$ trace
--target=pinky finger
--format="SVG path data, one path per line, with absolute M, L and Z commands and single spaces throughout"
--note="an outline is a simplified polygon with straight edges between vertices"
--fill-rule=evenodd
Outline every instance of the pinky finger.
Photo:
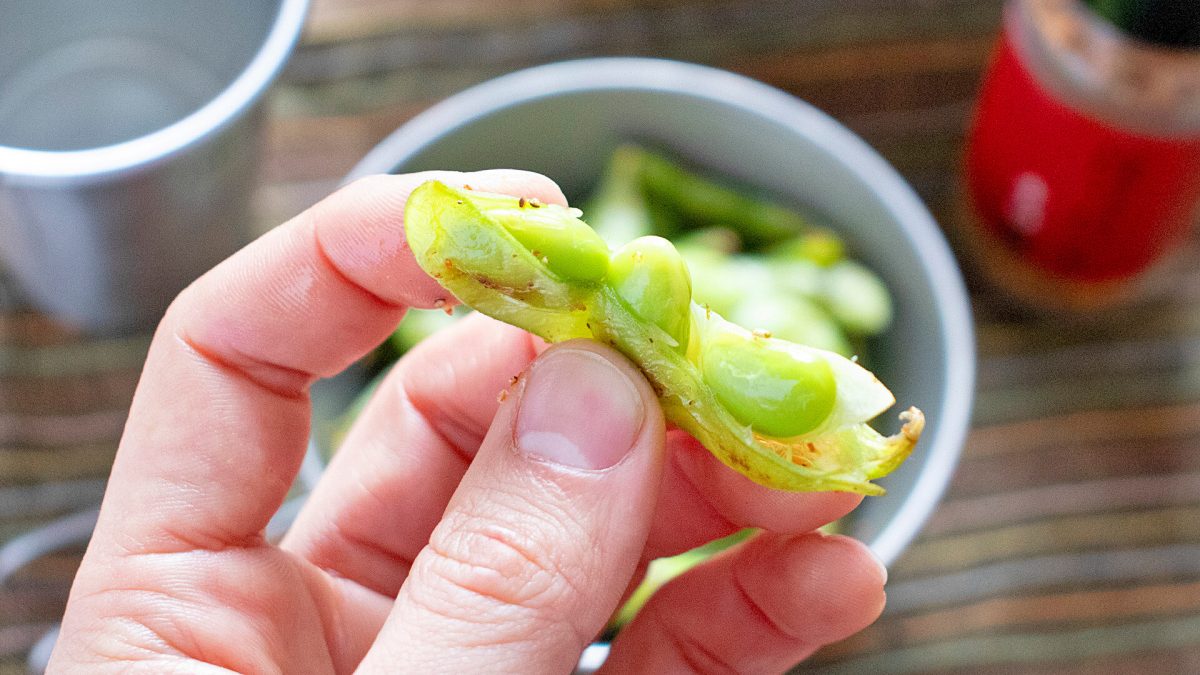
M 662 588 L 617 639 L 601 673 L 674 672 L 721 673 L 778 673 L 787 670 L 822 646 L 849 637 L 872 623 L 883 609 L 886 572 L 863 545 L 851 539 L 815 533 L 791 536 L 764 533 L 702 564 Z

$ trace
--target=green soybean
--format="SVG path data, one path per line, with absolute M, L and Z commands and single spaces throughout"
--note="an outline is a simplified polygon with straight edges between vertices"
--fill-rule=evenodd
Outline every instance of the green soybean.
M 717 337 L 704 348 L 702 354 L 702 370 L 705 381 L 725 407 L 741 422 L 764 434 L 781 438 L 798 436 L 814 429 L 825 420 L 833 409 L 837 388 L 832 369 L 825 360 L 804 352 L 795 352 L 782 347 L 773 339 L 758 337 L 745 338 L 734 333 Z
M 568 210 L 561 207 L 551 207 L 534 200 L 514 198 L 509 203 L 492 207 L 489 214 L 554 273 L 564 279 L 576 281 L 595 282 L 603 278 L 608 270 L 609 249 L 605 240 Z
M 690 320 L 691 281 L 688 269 L 679 253 L 668 240 L 655 236 L 644 236 L 633 240 L 614 253 L 609 264 L 608 280 L 619 296 L 644 320 L 660 328 L 682 348 L 687 348 Z

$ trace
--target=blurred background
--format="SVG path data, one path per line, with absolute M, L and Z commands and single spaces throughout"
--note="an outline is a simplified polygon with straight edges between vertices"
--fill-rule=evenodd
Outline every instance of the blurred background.
M 397 0 L 315 0 L 304 40 L 273 99 L 270 150 L 266 179 L 272 185 L 261 198 L 263 223 L 274 223 L 321 196 L 384 135 L 433 102 L 483 80 L 530 65 L 570 58 L 609 55 L 658 56 L 715 65 L 773 84 L 810 101 L 860 133 L 898 167 L 931 205 L 946 204 L 951 188 L 947 170 L 953 163 L 978 81 L 999 24 L 1001 2 L 958 0 L 883 1 L 843 0 L 689 2 L 684 0 L 578 0 L 557 3 L 535 0 L 495 3 L 455 0 L 430 4 Z
M 820 672 L 1200 672 L 1200 308 L 1200 252 L 1190 238 L 1165 283 L 1133 304 L 1068 325 L 1025 316 L 970 275 L 980 362 L 972 433 L 946 498 L 917 541 L 891 569 L 888 610 L 876 626 L 815 656 L 804 668 Z M 605 55 L 659 56 L 714 65 L 775 85 L 828 112 L 865 139 L 903 173 L 942 224 L 954 221 L 963 144 L 981 79 L 1000 26 L 1000 0 L 468 0 L 314 0 L 301 44 L 265 104 L 265 149 L 252 206 L 258 232 L 282 222 L 326 195 L 367 151 L 411 116 L 462 88 L 519 68 L 568 58 Z M 144 335 L 89 339 L 25 307 L 11 283 L 0 281 L 0 545 L 31 528 L 98 503 L 149 339 Z M 0 589 L 0 675 L 25 672 L 26 653 L 59 618 L 80 551 L 72 547 L 21 566 Z

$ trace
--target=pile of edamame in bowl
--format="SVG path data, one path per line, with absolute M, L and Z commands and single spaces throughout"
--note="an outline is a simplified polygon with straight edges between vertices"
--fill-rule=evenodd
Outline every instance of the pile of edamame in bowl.
M 664 152 L 631 143 L 618 146 L 582 211 L 506 195 L 491 195 L 437 183 L 424 184 L 411 195 L 406 217 L 409 242 L 419 263 L 465 304 L 456 311 L 414 310 L 368 361 L 374 379 L 337 424 L 346 429 L 392 363 L 427 336 L 473 308 L 556 342 L 582 336 L 610 343 L 638 365 L 654 385 L 670 421 L 695 436 L 726 465 L 771 488 L 812 491 L 831 489 L 883 494 L 871 480 L 887 474 L 907 457 L 920 435 L 924 419 L 916 408 L 902 413 L 903 429 L 893 436 L 880 435 L 866 423 L 893 403 L 890 392 L 871 375 L 868 339 L 888 328 L 893 313 L 892 298 L 880 278 L 850 257 L 841 238 L 811 218 L 731 179 L 687 166 Z M 613 619 L 613 630 L 628 621 L 659 585 L 750 534 L 749 529 L 682 555 L 653 562 L 642 585 Z

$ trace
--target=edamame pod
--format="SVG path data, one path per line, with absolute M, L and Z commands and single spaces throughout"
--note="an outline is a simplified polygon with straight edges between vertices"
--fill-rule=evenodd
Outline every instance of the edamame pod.
M 421 267 L 465 304 L 492 317 L 522 327 L 552 342 L 591 336 L 588 305 L 595 297 L 597 283 L 573 283 L 551 270 L 547 255 L 522 243 L 496 215 L 511 216 L 522 200 L 502 195 L 490 195 L 431 181 L 412 192 L 406 206 L 406 237 Z M 584 226 L 573 211 L 557 205 L 538 206 L 539 219 L 525 222 L 530 227 L 556 219 L 558 227 L 546 228 L 555 232 Z M 584 245 L 594 249 L 585 256 L 596 262 L 601 251 L 604 269 L 608 263 L 607 245 L 593 232 Z
M 741 250 L 743 245 L 740 236 L 733 230 L 728 227 L 708 227 L 690 231 L 672 239 L 679 250 L 696 248 L 710 250 L 722 254 L 731 255 Z
M 892 317 L 892 304 L 890 294 L 880 278 L 862 265 L 849 261 L 841 261 L 823 272 L 821 296 L 829 310 L 849 332 L 864 335 L 873 335 L 882 331 L 890 324 Z
M 812 263 L 824 267 L 834 264 L 842 260 L 845 255 L 845 246 L 841 239 L 826 231 L 816 231 L 805 237 L 797 237 L 780 242 L 770 247 L 768 253 L 773 259 L 788 261 L 800 261 Z
M 586 205 L 589 216 L 589 223 L 597 233 L 613 245 L 621 245 L 638 237 L 652 234 L 653 215 L 642 191 L 639 181 L 640 160 L 631 146 L 620 146 L 613 154 L 598 186 Z
M 405 221 L 410 247 L 422 268 L 465 303 L 482 312 L 554 341 L 585 337 L 611 344 L 636 363 L 654 386 L 667 417 L 698 440 L 724 463 L 765 486 L 794 491 L 838 490 L 882 495 L 883 489 L 870 481 L 894 469 L 911 451 L 923 428 L 923 416 L 914 408 L 900 415 L 905 424 L 898 434 L 883 437 L 866 423 L 894 403 L 891 393 L 869 372 L 839 354 L 769 338 L 767 355 L 732 345 L 763 339 L 671 290 L 660 295 L 667 302 L 685 304 L 691 316 L 686 350 L 661 338 L 667 331 L 632 307 L 620 285 L 638 275 L 619 266 L 615 276 L 606 256 L 598 279 L 594 241 L 581 234 L 583 249 L 571 249 L 575 262 L 592 266 L 581 272 L 552 267 L 549 256 L 534 255 L 530 247 L 586 227 L 577 211 L 555 206 L 541 206 L 536 217 L 514 207 L 520 198 L 480 194 L 431 181 L 417 188 L 408 199 Z M 802 383 L 774 396 L 781 383 Z M 705 371 L 705 358 L 724 364 Z M 672 264 L 660 268 L 668 275 L 679 274 Z M 511 220 L 523 216 L 519 227 Z
M 814 252 L 825 251 L 841 256 L 841 244 L 836 235 L 827 229 L 816 226 L 795 210 L 693 172 L 661 155 L 636 146 L 627 146 L 624 152 L 639 161 L 639 178 L 643 189 L 650 200 L 670 206 L 694 227 L 716 226 L 733 228 L 752 246 L 761 246 L 797 238 L 800 246 L 810 246 Z
M 686 263 L 693 272 L 693 300 L 723 315 L 729 315 L 741 304 L 757 294 L 771 291 L 775 285 L 771 272 L 758 257 L 747 255 L 725 255 L 713 250 L 694 247 L 680 249 Z

